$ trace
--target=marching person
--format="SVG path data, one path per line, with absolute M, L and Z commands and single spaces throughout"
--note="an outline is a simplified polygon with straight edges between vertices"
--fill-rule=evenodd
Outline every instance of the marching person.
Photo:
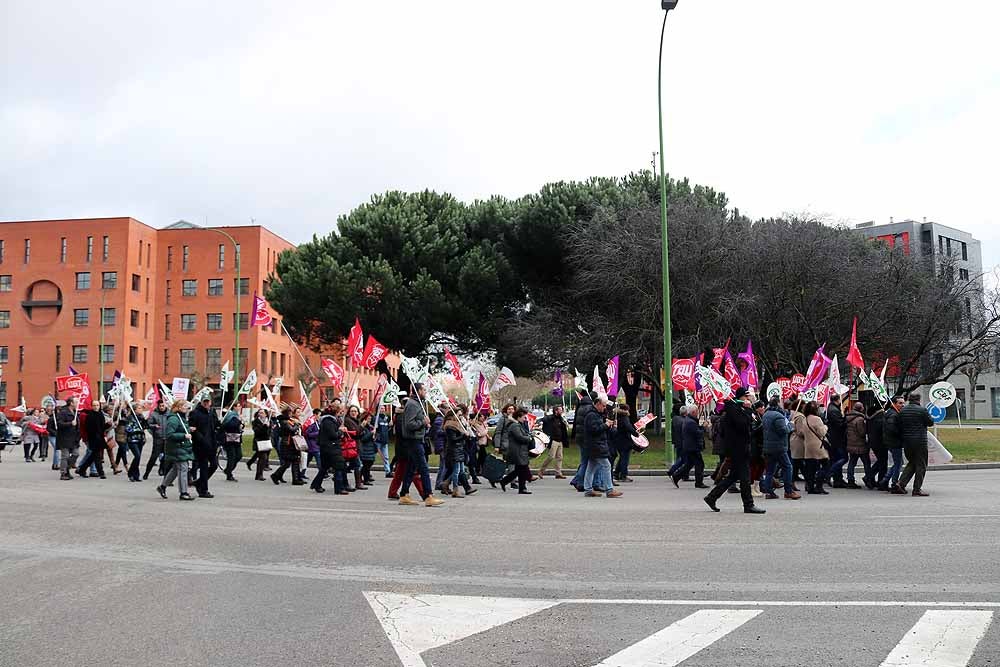
M 171 406 L 171 411 L 166 421 L 163 433 L 164 443 L 164 453 L 163 462 L 166 472 L 157 490 L 162 499 L 167 499 L 166 488 L 176 480 L 178 485 L 179 495 L 179 500 L 186 501 L 195 500 L 188 492 L 188 467 L 195 457 L 193 449 L 192 435 L 185 429 L 185 418 L 190 405 L 186 400 L 175 400 Z
M 673 478 L 676 472 L 685 467 L 685 455 L 683 430 L 686 425 L 689 409 L 687 405 L 682 404 L 677 407 L 677 414 L 672 417 L 671 426 L 671 437 L 674 450 L 674 461 L 668 472 L 668 476 Z
M 818 415 L 818 404 L 814 401 L 810 401 L 796 417 L 794 423 L 796 435 L 803 443 L 804 464 L 806 492 L 810 494 L 829 495 L 823 487 L 829 477 L 826 465 L 830 457 L 825 443 L 828 432 L 828 427 Z
M 420 504 L 409 497 L 409 489 L 415 475 L 420 477 L 423 488 L 422 497 L 426 506 L 433 507 L 442 505 L 444 501 L 433 496 L 433 487 L 430 478 L 424 447 L 424 441 L 430 421 L 421 404 L 426 399 L 427 389 L 420 383 L 414 383 L 413 387 L 416 397 L 406 402 L 402 418 L 402 434 L 408 462 L 403 478 L 399 500 L 399 505 L 415 505 Z
M 679 488 L 679 481 L 687 478 L 693 467 L 695 475 L 695 488 L 708 488 L 708 485 L 704 484 L 704 462 L 702 452 L 705 446 L 704 437 L 704 429 L 695 411 L 683 405 L 679 413 L 685 417 L 681 429 L 681 439 L 679 443 L 681 450 L 679 461 L 683 462 L 676 468 L 671 476 L 674 486 Z
M 846 436 L 846 422 L 841 407 L 841 398 L 838 394 L 834 393 L 827 409 L 825 422 L 828 428 L 827 440 L 830 446 L 830 453 L 829 476 L 833 488 L 848 488 L 844 478 L 843 469 L 848 459 Z
M 211 397 L 205 397 L 190 413 L 188 422 L 192 443 L 193 459 L 198 472 L 197 480 L 195 486 L 199 497 L 209 499 L 214 497 L 208 486 L 209 480 L 218 468 L 216 440 L 215 435 L 219 420 L 211 409 Z
M 501 489 L 506 493 L 506 488 L 516 477 L 518 484 L 518 494 L 527 495 L 533 493 L 527 490 L 526 485 L 531 477 L 530 466 L 530 451 L 534 445 L 534 441 L 530 434 L 528 423 L 528 411 L 522 408 L 517 408 L 512 415 L 513 424 L 507 428 L 507 444 L 505 454 L 505 462 L 514 466 L 513 470 L 500 480 Z
M 584 390 L 577 392 L 578 401 L 574 414 L 573 429 L 570 437 L 580 447 L 580 463 L 570 483 L 579 492 L 584 492 L 584 481 L 588 463 L 588 450 L 585 436 L 578 437 L 578 432 L 583 432 L 583 426 L 586 415 L 594 409 L 594 399 L 597 394 L 592 395 Z
M 888 451 L 885 444 L 884 434 L 885 422 L 885 410 L 881 404 L 875 403 L 870 408 L 868 418 L 868 443 L 871 451 L 875 456 L 876 462 L 872 465 L 866 485 L 870 489 L 876 489 L 880 488 L 888 470 Z
M 868 427 L 865 407 L 861 401 L 856 401 L 845 418 L 846 441 L 848 454 L 847 473 L 847 488 L 856 489 L 862 488 L 855 482 L 855 469 L 859 460 L 862 462 L 865 473 L 863 479 L 864 486 L 872 489 L 871 476 L 871 467 L 868 440 Z
M 554 463 L 555 479 L 566 479 L 562 472 L 563 454 L 563 447 L 568 444 L 568 426 L 563 416 L 563 406 L 555 406 L 549 415 L 542 419 L 542 432 L 550 438 L 550 443 L 548 452 L 538 471 L 538 477 L 542 479 L 550 463 Z
M 258 443 L 271 443 L 271 424 L 267 411 L 262 408 L 257 410 L 252 420 L 251 425 L 254 434 L 252 447 L 254 454 L 245 462 L 249 471 L 255 463 L 257 467 L 255 481 L 264 481 L 264 471 L 268 469 L 268 464 L 270 449 L 260 451 Z
M 125 425 L 126 443 L 133 456 L 132 462 L 128 469 L 128 477 L 130 482 L 140 482 L 140 462 L 142 450 L 146 440 L 146 432 L 148 425 L 146 421 L 136 410 L 137 405 L 133 405 L 129 413 L 124 416 Z
M 224 440 L 223 447 L 226 458 L 226 465 L 224 471 L 227 481 L 238 482 L 233 473 L 242 458 L 242 441 L 244 426 L 239 414 L 232 406 L 222 419 L 221 428 Z
M 77 397 L 69 396 L 62 407 L 58 407 L 55 413 L 56 437 L 56 443 L 60 453 L 60 480 L 70 480 L 74 477 L 68 472 L 71 468 L 75 467 L 80 439 L 80 435 L 76 411 Z
M 726 455 L 730 463 L 729 474 L 719 480 L 703 501 L 715 512 L 720 511 L 716 504 L 720 497 L 735 483 L 739 481 L 745 514 L 764 514 L 766 510 L 755 506 L 751 489 L 750 474 L 751 404 L 747 387 L 737 389 L 732 399 L 725 402 L 722 418 L 722 436 Z
M 48 435 L 49 445 L 52 450 L 52 470 L 56 471 L 60 470 L 60 453 L 57 441 L 57 426 L 55 416 L 55 406 L 50 405 L 45 408 L 46 422 L 46 428 Z
M 886 410 L 883 437 L 885 446 L 892 458 L 892 465 L 884 477 L 879 487 L 883 491 L 895 491 L 898 487 L 898 482 L 902 467 L 903 451 L 898 429 L 898 414 L 903 408 L 905 402 L 902 396 L 894 396 L 888 410 Z
M 462 486 L 465 490 L 465 497 L 477 492 L 469 484 L 465 471 L 467 459 L 467 442 L 470 433 L 464 423 L 465 413 L 465 406 L 459 406 L 450 412 L 444 424 L 445 444 L 445 456 L 449 472 L 444 482 L 443 494 L 451 494 L 453 498 L 463 498 L 458 487 Z
M 361 466 L 359 456 L 358 438 L 360 433 L 360 409 L 355 405 L 350 405 L 343 420 L 344 429 L 341 443 L 343 455 L 348 467 L 348 471 L 353 473 L 355 484 L 351 488 L 349 478 L 347 490 L 350 492 L 367 489 L 361 478 Z
M 361 417 L 360 429 L 358 438 L 359 448 L 359 455 L 361 463 L 360 484 L 366 486 L 370 486 L 374 485 L 374 481 L 371 472 L 373 466 L 376 460 L 378 449 L 375 439 L 372 423 L 372 416 L 369 412 L 365 411 Z
M 388 452 L 390 435 L 392 424 L 391 414 L 392 406 L 387 405 L 380 408 L 373 424 L 375 443 L 383 463 L 383 469 L 385 478 L 391 478 L 392 474 Z
M 38 450 L 41 439 L 39 432 L 33 428 L 37 425 L 38 419 L 38 409 L 30 409 L 21 420 L 20 425 L 22 434 L 21 437 L 23 448 L 25 462 L 35 462 L 34 454 Z
M 623 495 L 621 491 L 614 489 L 611 477 L 609 438 L 615 436 L 617 420 L 604 414 L 608 407 L 606 397 L 599 395 L 594 401 L 592 410 L 586 412 L 583 425 L 584 433 L 584 444 L 587 450 L 588 460 L 583 482 L 585 497 L 598 497 L 602 494 L 595 487 L 595 483 L 600 483 L 600 479 L 605 479 L 607 485 L 604 489 L 608 498 L 617 498 Z
M 793 430 L 793 426 L 783 408 L 779 397 L 774 397 L 769 402 L 767 410 L 762 419 L 763 453 L 766 463 L 766 469 L 761 484 L 761 490 L 769 500 L 779 497 L 774 492 L 774 479 L 776 471 L 780 465 L 783 474 L 784 492 L 784 499 L 797 500 L 802 497 L 795 491 L 793 483 L 793 467 L 788 454 L 789 435 Z
M 84 425 L 85 435 L 88 451 L 85 456 L 87 460 L 78 464 L 78 476 L 86 476 L 86 468 L 91 465 L 95 467 L 98 478 L 106 479 L 103 463 L 104 452 L 106 448 L 105 433 L 108 427 L 108 416 L 103 409 L 93 409 L 88 412 Z
M 279 452 L 280 460 L 280 465 L 271 476 L 271 481 L 278 486 L 283 480 L 283 473 L 291 467 L 292 475 L 292 485 L 303 485 L 304 483 L 300 478 L 300 462 L 301 458 L 299 450 L 295 446 L 294 437 L 300 434 L 299 410 L 286 406 L 282 411 L 278 419 L 280 444 Z
M 613 454 L 617 454 L 617 463 L 611 463 L 614 467 L 611 479 L 630 484 L 634 480 L 628 476 L 628 471 L 633 443 L 632 437 L 638 437 L 639 433 L 635 428 L 628 408 L 624 404 L 612 412 L 617 414 L 615 434 L 612 439 Z
M 488 427 L 486 423 L 487 417 L 486 412 L 481 412 L 477 414 L 472 422 L 472 426 L 476 442 L 475 460 L 469 462 L 474 465 L 476 475 L 481 475 L 486 460 L 489 437 Z
M 165 440 L 166 424 L 170 416 L 165 401 L 161 399 L 156 402 L 155 408 L 150 414 L 147 421 L 153 438 L 153 448 L 143 476 L 144 481 L 148 478 L 154 466 L 159 466 L 158 475 L 162 477 L 165 472 L 165 467 L 161 460 L 165 446 Z
M 339 399 L 335 399 L 322 411 L 319 421 L 318 445 L 320 450 L 318 460 L 319 466 L 309 487 L 317 493 L 324 493 L 325 489 L 321 484 L 327 476 L 328 471 L 332 471 L 335 495 L 350 495 L 346 489 L 347 483 L 346 473 L 347 465 L 342 453 L 341 442 L 345 428 L 339 417 L 341 403 Z
M 921 398 L 919 394 L 914 393 L 909 395 L 906 406 L 902 408 L 896 419 L 897 428 L 907 461 L 899 480 L 898 486 L 891 493 L 905 496 L 907 483 L 913 478 L 913 496 L 925 497 L 930 495 L 922 489 L 928 463 L 928 452 L 927 429 L 934 424 L 927 409 L 921 405 Z

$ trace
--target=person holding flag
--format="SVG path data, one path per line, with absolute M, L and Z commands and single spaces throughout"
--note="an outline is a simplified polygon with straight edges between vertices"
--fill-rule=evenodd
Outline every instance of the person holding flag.
M 154 410 L 151 411 L 147 420 L 153 439 L 153 447 L 143 477 L 144 481 L 148 478 L 154 466 L 159 463 L 158 476 L 162 477 L 166 471 L 162 459 L 166 443 L 165 438 L 167 422 L 170 416 L 163 398 L 157 396 Z
M 77 416 L 77 399 L 75 395 L 71 395 L 66 398 L 65 403 L 62 407 L 57 408 L 55 415 L 56 435 L 56 445 L 60 452 L 60 480 L 70 480 L 74 478 L 68 470 L 75 467 L 80 439 L 80 434 Z
M 223 441 L 223 447 L 226 458 L 226 465 L 224 471 L 227 482 L 238 482 L 233 473 L 242 458 L 242 441 L 244 425 L 238 413 L 232 405 L 221 420 L 221 429 Z
M 408 462 L 402 481 L 399 499 L 399 505 L 415 505 L 420 504 L 409 497 L 409 491 L 414 475 L 420 475 L 423 491 L 423 501 L 428 508 L 442 505 L 444 501 L 434 497 L 432 493 L 434 488 L 431 482 L 424 449 L 424 441 L 430 421 L 423 407 L 427 394 L 427 388 L 421 383 L 414 383 L 413 388 L 416 393 L 414 398 L 406 402 L 402 418 L 402 434 Z

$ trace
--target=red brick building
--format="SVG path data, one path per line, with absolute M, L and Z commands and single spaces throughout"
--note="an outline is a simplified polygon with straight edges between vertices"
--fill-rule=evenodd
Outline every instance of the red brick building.
M 193 387 L 218 383 L 219 368 L 228 361 L 233 370 L 239 347 L 239 381 L 253 368 L 262 382 L 279 375 L 283 378 L 281 398 L 290 401 L 298 397 L 298 380 L 310 377 L 275 313 L 272 326 L 248 328 L 253 293 L 264 293 L 279 254 L 294 245 L 261 226 L 204 228 L 182 221 L 158 230 L 129 217 L 119 218 L 0 222 L 0 409 L 9 410 L 24 398 L 28 406 L 38 406 L 42 395 L 54 393 L 54 377 L 67 374 L 70 367 L 89 374 L 96 392 L 101 377 L 107 385 L 117 369 L 133 381 L 133 393 L 141 398 L 157 379 L 169 385 L 173 377 L 191 377 Z M 321 350 L 321 354 L 299 346 L 311 368 L 323 380 L 320 391 L 329 396 L 333 391 L 320 368 L 320 356 L 330 356 L 349 369 L 341 348 Z M 362 404 L 366 406 L 377 379 L 374 371 L 361 371 L 359 385 Z M 395 371 L 399 359 L 390 356 L 388 362 Z M 312 400 L 318 404 L 319 392 L 313 391 Z M 237 253 L 240 265 L 239 278 L 236 269 Z

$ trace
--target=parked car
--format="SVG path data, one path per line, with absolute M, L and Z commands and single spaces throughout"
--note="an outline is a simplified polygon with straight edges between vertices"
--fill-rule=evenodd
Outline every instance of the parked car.
M 544 410 L 538 409 L 536 408 L 531 411 L 531 414 L 535 417 L 539 419 L 544 418 L 545 414 Z
M 496 427 L 500 419 L 501 415 L 497 414 L 492 416 L 487 419 L 486 423 L 488 427 Z
M 573 425 L 575 416 L 575 411 L 569 411 L 564 413 L 564 417 L 569 425 Z

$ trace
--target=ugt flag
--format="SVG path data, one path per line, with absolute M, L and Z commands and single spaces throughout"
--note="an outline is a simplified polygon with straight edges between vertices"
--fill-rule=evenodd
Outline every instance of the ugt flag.
M 388 348 L 380 343 L 370 334 L 362 356 L 362 366 L 367 369 L 374 369 L 378 362 L 385 358 L 388 352 Z
M 457 358 L 452 354 L 448 348 L 444 348 L 444 356 L 450 367 L 450 372 L 457 382 L 463 382 L 463 375 Z
M 328 358 L 322 358 L 321 365 L 323 371 L 331 381 L 334 386 L 341 386 L 345 375 L 345 370 L 333 360 Z
M 347 355 L 352 361 L 352 365 L 356 367 L 361 365 L 364 358 L 364 351 L 363 332 L 358 317 L 350 330 L 347 346 Z
M 253 307 L 251 312 L 251 316 L 249 324 L 250 327 L 263 326 L 269 326 L 272 322 L 272 318 L 268 311 L 268 305 L 265 299 L 254 292 L 253 299 Z

